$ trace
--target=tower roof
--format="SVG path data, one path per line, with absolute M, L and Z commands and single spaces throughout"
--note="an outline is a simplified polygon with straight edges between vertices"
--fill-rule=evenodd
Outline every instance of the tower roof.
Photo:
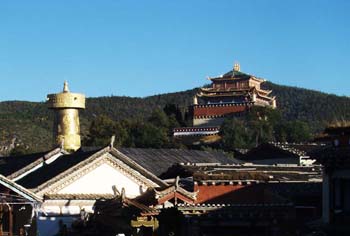
M 252 75 L 233 69 L 222 75 L 217 77 L 211 78 L 209 79 L 213 81 L 230 80 L 247 80 L 252 79 L 262 83 L 262 82 L 266 81 L 264 79 L 258 78 Z
M 63 91 L 60 93 L 47 95 L 47 103 L 50 109 L 55 109 L 70 108 L 81 109 L 85 109 L 85 96 L 84 94 L 76 93 L 72 93 L 69 91 L 68 82 L 66 81 L 64 82 Z

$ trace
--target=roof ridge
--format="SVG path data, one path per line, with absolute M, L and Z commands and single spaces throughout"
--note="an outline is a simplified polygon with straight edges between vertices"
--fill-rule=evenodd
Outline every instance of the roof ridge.
M 76 164 L 62 172 L 54 177 L 43 183 L 35 188 L 35 192 L 38 193 L 40 192 L 48 186 L 50 186 L 55 183 L 59 182 L 60 179 L 61 181 L 65 177 L 74 172 L 78 168 L 81 166 L 83 166 L 87 163 L 96 158 L 102 153 L 108 152 L 109 146 L 106 147 L 96 152 L 86 159 Z
M 20 169 L 14 172 L 7 176 L 6 177 L 10 179 L 14 179 L 24 174 L 34 168 L 38 165 L 44 162 L 49 159 L 54 155 L 59 153 L 62 149 L 58 147 L 54 149 L 37 158 L 36 160 L 32 162 Z M 17 178 L 16 181 L 18 180 Z
M 141 172 L 143 172 L 151 177 L 151 180 L 154 181 L 155 179 L 155 183 L 160 184 L 161 187 L 165 187 L 169 186 L 166 182 L 162 180 L 158 177 L 146 169 L 130 158 L 128 156 L 117 149 L 113 147 L 112 147 L 110 151 L 113 153 L 114 151 L 120 158 L 121 156 L 124 160 L 122 161 L 126 161 L 133 165 L 133 166 L 137 168 L 137 170 L 141 170 Z
M 41 198 L 31 191 L 18 184 L 11 180 L 0 174 L 0 182 L 4 182 L 2 183 L 7 187 L 8 187 L 19 194 L 22 195 L 22 194 L 26 196 L 27 197 L 31 198 L 31 200 L 34 200 L 40 202 L 43 200 Z

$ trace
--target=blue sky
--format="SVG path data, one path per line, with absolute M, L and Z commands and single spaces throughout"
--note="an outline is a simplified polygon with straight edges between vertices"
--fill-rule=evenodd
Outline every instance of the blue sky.
M 43 101 L 48 93 L 61 91 L 64 80 L 69 80 L 71 91 L 82 92 L 91 97 L 116 95 L 137 96 L 145 96 L 189 89 L 208 83 L 205 77 L 220 75 L 231 69 L 234 61 L 240 61 L 242 71 L 253 74 L 279 84 L 303 87 L 341 95 L 349 95 L 350 79 L 350 46 L 349 42 L 350 36 L 350 1 L 298 0 L 199 0 L 169 1 L 111 0 L 23 1 L 1 0 L 0 6 L 0 101 L 17 100 Z

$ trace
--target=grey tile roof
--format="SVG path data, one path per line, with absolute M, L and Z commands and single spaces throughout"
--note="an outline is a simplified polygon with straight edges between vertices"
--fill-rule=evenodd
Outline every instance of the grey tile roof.
M 32 202 L 41 202 L 41 199 L 33 193 L 25 188 L 19 185 L 2 175 L 0 175 L 0 185 L 2 185 L 10 189 L 18 194 L 24 199 L 28 200 Z M 2 201 L 6 201 L 6 197 L 2 196 Z M 19 198 L 16 199 L 19 200 Z
M 130 166 L 149 178 L 154 179 L 159 179 L 156 177 L 167 171 L 169 167 L 176 163 L 212 163 L 231 164 L 240 163 L 239 161 L 229 158 L 222 153 L 218 152 L 211 152 L 192 150 L 168 149 L 151 149 L 129 148 L 120 148 L 115 151 L 127 156 L 125 158 L 117 153 L 114 154 L 130 165 Z M 101 150 L 101 148 L 95 148 L 91 149 L 81 149 L 74 153 L 67 155 L 63 155 L 59 157 L 52 163 L 41 167 L 18 180 L 17 183 L 27 188 L 33 189 L 51 180 L 69 169 L 74 168 L 87 159 Z M 35 158 L 31 159 L 31 161 L 36 162 L 38 158 L 44 159 L 43 154 L 35 155 Z M 14 160 L 18 157 L 13 157 L 14 164 L 18 162 Z M 13 169 L 18 172 L 17 168 Z M 30 163 L 26 163 L 27 166 Z M 145 171 L 142 170 L 144 167 Z M 10 172 L 6 174 L 11 174 Z
M 46 182 L 58 175 L 80 163 L 100 150 L 101 149 L 95 150 L 86 152 L 78 151 L 72 154 L 66 155 L 62 155 L 49 165 L 45 165 L 30 173 L 16 182 L 22 186 L 26 188 L 33 189 Z
M 51 151 L 47 151 L 47 152 L 36 153 L 20 156 L 15 156 L 1 157 L 0 160 L 0 174 L 7 176 L 13 173 L 22 169 L 28 165 L 38 160 L 42 160 L 43 161 L 46 154 L 50 152 Z
M 118 148 L 118 150 L 132 159 L 140 165 L 149 171 L 158 176 L 165 172 L 173 165 L 177 163 L 210 163 L 233 164 L 239 164 L 242 162 L 236 159 L 229 158 L 224 154 L 220 152 L 211 152 L 195 150 L 169 149 L 154 149 L 132 148 Z
M 322 179 L 321 166 L 312 166 L 308 167 L 300 166 L 294 166 L 254 165 L 204 165 L 199 166 L 193 165 L 174 165 L 168 172 L 163 175 L 166 178 L 173 178 L 178 175 L 181 177 L 186 177 L 193 176 L 196 181 L 225 182 L 225 181 L 252 180 L 274 182 L 320 182 Z
M 262 144 L 261 144 L 257 147 L 250 150 L 244 155 L 243 154 L 240 158 L 245 161 L 258 160 L 268 159 L 275 158 L 273 159 L 286 158 L 298 158 L 301 156 L 306 156 L 308 151 L 317 149 L 321 146 L 320 145 L 314 144 L 304 144 L 282 143 L 264 143 Z

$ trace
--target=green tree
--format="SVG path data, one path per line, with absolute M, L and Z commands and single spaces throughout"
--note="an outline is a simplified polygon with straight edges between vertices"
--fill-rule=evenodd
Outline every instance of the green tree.
M 157 109 L 155 110 L 154 110 L 148 120 L 148 122 L 149 122 L 154 125 L 158 127 L 167 128 L 169 127 L 169 120 L 167 116 L 162 110 Z
M 126 140 L 128 135 L 126 130 L 122 127 L 121 123 L 119 122 L 114 121 L 108 117 L 104 115 L 103 115 L 96 117 L 92 122 L 89 131 L 88 139 L 84 142 L 88 145 L 93 146 L 104 146 L 108 144 L 109 143 L 112 136 L 115 135 L 115 141 L 114 145 L 117 146 L 122 146 L 125 141 Z
M 296 120 L 297 121 L 292 121 L 288 122 L 288 126 L 287 131 L 288 129 L 287 141 L 290 142 L 304 142 L 310 140 L 311 136 L 310 128 L 308 124 L 307 123 L 302 121 Z
M 166 129 L 159 127 L 156 126 L 150 123 L 146 123 L 142 124 L 138 124 L 134 126 L 131 130 L 131 134 L 133 141 L 133 142 L 136 147 L 145 148 L 160 148 L 165 147 L 168 143 L 168 138 L 167 134 Z
M 236 118 L 231 118 L 233 119 L 226 119 L 222 125 L 221 128 L 222 142 L 224 149 L 233 151 L 236 148 L 250 148 L 252 145 L 252 140 L 253 134 L 251 130 L 246 126 L 244 121 Z
M 174 117 L 179 125 L 180 126 L 184 126 L 186 125 L 184 120 L 183 115 L 180 109 L 179 110 L 179 105 L 173 104 L 166 104 L 163 110 L 168 117 Z
M 310 128 L 307 123 L 298 120 L 292 121 L 287 121 L 283 120 L 280 111 L 262 107 L 253 107 L 245 117 L 226 119 L 221 128 L 222 140 L 222 145 L 225 150 L 232 150 L 235 148 L 250 148 L 266 142 L 274 141 L 285 142 L 304 142 L 309 140 L 311 136 Z

